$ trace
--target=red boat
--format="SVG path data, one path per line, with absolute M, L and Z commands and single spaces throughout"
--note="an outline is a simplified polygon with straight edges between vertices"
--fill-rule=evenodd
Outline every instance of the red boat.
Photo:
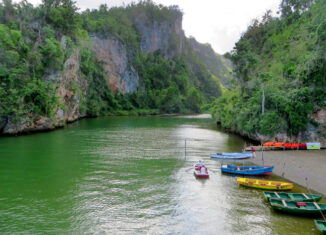
M 200 163 L 195 164 L 195 168 L 194 175 L 198 178 L 208 178 L 209 176 L 207 168 L 199 162 Z

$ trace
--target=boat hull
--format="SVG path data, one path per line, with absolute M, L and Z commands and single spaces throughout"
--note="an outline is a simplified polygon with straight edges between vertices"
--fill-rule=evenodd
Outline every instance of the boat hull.
M 291 183 L 278 181 L 258 180 L 259 179 L 243 178 L 239 177 L 238 179 L 237 177 L 237 181 L 240 185 L 253 188 L 268 190 L 290 190 L 295 186 Z
M 304 202 L 300 203 L 305 205 L 297 205 L 301 202 L 292 201 L 288 201 L 275 199 L 271 199 L 270 202 L 271 207 L 275 210 L 281 212 L 297 215 L 304 216 L 321 216 L 321 213 L 326 213 L 326 204 L 319 204 L 311 202 L 302 203 Z M 319 208 L 318 208 L 314 205 L 318 205 Z
M 279 199 L 296 201 L 301 202 L 317 202 L 321 200 L 322 196 L 323 195 L 318 194 L 314 194 L 296 193 L 292 193 L 278 192 L 280 193 L 274 192 L 264 192 L 264 195 L 267 201 L 268 201 L 271 199 Z
M 247 159 L 253 157 L 253 154 L 251 153 L 211 153 L 210 156 L 211 158 L 227 160 L 238 160 Z
M 208 173 L 206 174 L 202 174 L 195 171 L 194 174 L 196 177 L 197 178 L 209 178 L 209 174 Z
M 326 234 L 326 221 L 320 220 L 314 220 L 314 221 L 316 225 L 316 226 L 321 233 L 322 231 L 322 234 Z
M 265 167 L 257 166 L 241 166 L 241 167 L 230 165 L 222 165 L 221 168 L 222 173 L 236 174 L 239 175 L 269 175 L 272 173 L 274 166 L 263 166 Z

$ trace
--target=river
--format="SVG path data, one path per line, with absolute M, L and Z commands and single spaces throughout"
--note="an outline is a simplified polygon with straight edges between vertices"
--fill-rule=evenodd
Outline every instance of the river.
M 56 131 L 16 137 L 0 137 L 0 233 L 59 234 L 92 234 L 96 233 L 115 234 L 318 234 L 311 218 L 295 217 L 274 212 L 263 199 L 262 191 L 237 186 L 236 177 L 222 175 L 219 168 L 220 162 L 210 159 L 209 153 L 214 152 L 240 151 L 246 143 L 242 138 L 222 132 L 207 115 L 194 116 L 115 117 L 110 117 L 81 120 Z M 197 180 L 193 174 L 193 164 L 202 159 L 210 171 L 210 178 L 206 180 Z M 296 186 L 294 191 L 303 191 L 302 187 Z M 280 179 L 276 175 L 272 179 Z

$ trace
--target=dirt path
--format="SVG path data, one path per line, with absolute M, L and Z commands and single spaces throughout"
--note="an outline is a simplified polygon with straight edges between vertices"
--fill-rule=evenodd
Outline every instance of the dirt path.
M 296 150 L 292 151 L 268 151 L 264 152 L 264 165 L 274 165 L 275 167 L 273 172 L 281 177 L 284 171 L 284 177 L 289 180 L 306 187 L 308 182 L 309 188 L 326 195 L 326 150 L 307 150 L 305 151 L 301 150 L 297 151 Z M 257 157 L 251 160 L 254 163 L 258 165 L 262 165 L 262 155 L 260 151 L 256 153 Z

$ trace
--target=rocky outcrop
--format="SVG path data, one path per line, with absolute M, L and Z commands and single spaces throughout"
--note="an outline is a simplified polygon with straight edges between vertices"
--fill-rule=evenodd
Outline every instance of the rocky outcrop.
M 165 58 L 171 58 L 177 55 L 182 53 L 183 47 L 183 41 L 185 37 L 182 28 L 182 16 L 178 17 L 174 22 L 163 21 L 161 22 L 148 20 L 146 15 L 141 15 L 135 19 L 135 25 L 141 36 L 140 45 L 140 49 L 144 52 L 148 53 L 152 53 L 159 50 Z
M 80 112 L 81 95 L 77 93 L 81 92 L 86 93 L 87 84 L 85 80 L 79 78 L 79 49 L 76 49 L 72 55 L 65 61 L 63 72 L 54 71 L 42 79 L 58 84 L 57 95 L 59 98 L 60 102 L 64 108 L 58 107 L 53 118 L 37 115 L 31 113 L 24 117 L 18 120 L 11 118 L 7 120 L 0 120 L 0 129 L 2 129 L 2 133 L 6 135 L 13 135 L 23 133 L 42 131 L 50 130 L 63 126 L 68 122 L 72 122 L 85 115 Z
M 99 60 L 103 62 L 103 64 L 107 77 L 107 82 L 109 87 L 114 91 L 118 89 L 123 93 L 130 93 L 136 91 L 138 87 L 139 81 L 139 77 L 137 72 L 130 61 L 128 53 L 125 45 L 118 40 L 113 37 L 109 37 L 104 39 L 94 36 L 93 39 L 93 50 Z
M 67 59 L 64 65 L 64 69 L 62 74 L 57 92 L 58 97 L 60 97 L 60 102 L 66 109 L 57 108 L 55 115 L 55 122 L 56 126 L 60 126 L 65 124 L 67 122 L 72 122 L 85 115 L 86 114 L 80 111 L 80 104 L 82 101 L 83 94 L 86 94 L 87 85 L 87 81 L 79 77 L 79 71 L 80 53 L 79 49 L 76 49 L 69 59 Z
M 277 142 L 286 142 L 293 143 L 298 142 L 302 143 L 309 142 L 320 142 L 322 146 L 326 147 L 326 110 L 322 108 L 318 108 L 316 112 L 309 116 L 316 124 L 314 125 L 309 123 L 306 130 L 301 132 L 295 136 L 290 136 L 285 132 L 281 132 L 273 136 L 266 136 L 259 133 L 237 132 L 235 130 L 231 130 L 231 132 L 235 132 L 243 136 L 262 143 L 270 141 Z
M 42 116 L 38 116 L 30 115 L 18 121 L 15 121 L 11 119 L 8 120 L 3 130 L 3 134 L 12 135 L 23 133 L 33 132 L 51 130 L 55 128 L 56 128 L 54 121 L 47 117 Z
M 134 56 L 141 51 L 145 53 L 154 53 L 158 51 L 165 58 L 172 58 L 179 55 L 184 55 L 187 50 L 191 54 L 195 48 L 191 49 L 182 29 L 182 14 L 174 10 L 173 17 L 169 15 L 153 16 L 149 12 L 138 12 L 132 19 L 133 24 L 139 36 L 139 48 L 131 48 L 124 43 L 114 35 L 105 34 L 105 37 L 91 33 L 92 46 L 88 46 L 94 53 L 99 61 L 103 63 L 103 67 L 106 74 L 107 85 L 114 91 L 118 89 L 123 93 L 131 93 L 137 91 L 139 87 L 140 79 L 138 74 L 132 63 Z M 54 114 L 51 118 L 30 113 L 19 120 L 13 118 L 3 119 L 0 118 L 0 133 L 13 135 L 26 132 L 50 130 L 55 128 L 64 126 L 68 122 L 72 122 L 82 117 L 86 116 L 84 108 L 88 85 L 87 78 L 80 76 L 80 50 L 78 47 L 65 62 L 62 71 L 55 68 L 47 68 L 43 80 L 53 83 L 57 87 L 56 94 L 59 98 L 61 105 L 55 110 Z M 60 45 L 64 51 L 68 45 L 68 38 L 63 36 L 60 41 Z M 35 25 L 35 31 L 40 25 Z M 35 49 L 39 46 L 36 44 Z
M 92 35 L 93 49 L 99 61 L 102 61 L 107 77 L 108 86 L 114 91 L 118 89 L 123 93 L 131 93 L 137 90 L 139 85 L 139 76 L 132 64 L 133 54 L 129 49 L 128 51 L 124 44 L 113 36 L 103 38 L 96 35 Z M 146 53 L 152 53 L 159 51 L 166 58 L 171 58 L 182 53 L 183 47 L 183 42 L 185 38 L 182 28 L 182 16 L 178 17 L 174 22 L 164 21 L 159 22 L 157 21 L 150 21 L 147 15 L 143 14 L 134 19 L 134 24 L 141 36 L 140 41 L 140 50 Z

